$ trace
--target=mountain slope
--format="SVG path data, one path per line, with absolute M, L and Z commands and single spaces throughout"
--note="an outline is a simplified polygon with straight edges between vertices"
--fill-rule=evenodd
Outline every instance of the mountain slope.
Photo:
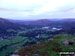
M 51 38 L 50 40 L 39 43 L 29 46 L 27 46 L 23 48 L 18 51 L 14 52 L 14 54 L 16 54 L 20 56 L 60 56 L 60 54 L 58 53 L 63 52 L 75 52 L 75 36 L 73 35 L 59 34 L 60 35 L 55 35 L 52 40 Z M 67 40 L 67 45 L 66 43 Z M 64 56 L 66 56 L 65 54 Z M 73 56 L 73 55 L 72 54 L 72 56 Z
M 24 25 L 37 26 L 45 26 L 56 27 L 60 26 L 65 28 L 68 27 L 75 27 L 74 25 L 75 23 L 75 19 L 59 19 L 61 20 L 55 19 L 42 19 L 38 20 L 28 21 L 21 21 L 23 20 L 19 21 L 21 20 L 11 21 L 17 23 Z
M 16 23 L 16 24 L 11 22 L 6 19 L 0 18 L 0 27 L 10 29 L 8 28 L 18 29 L 16 28 L 20 29 L 20 26 L 22 25 L 20 25 Z
M 9 32 L 8 34 L 8 30 L 17 31 L 18 30 L 22 30 L 22 27 L 25 27 L 19 24 L 15 23 L 13 23 L 11 22 L 6 19 L 0 18 L 0 35 L 4 35 L 4 36 L 12 33 Z

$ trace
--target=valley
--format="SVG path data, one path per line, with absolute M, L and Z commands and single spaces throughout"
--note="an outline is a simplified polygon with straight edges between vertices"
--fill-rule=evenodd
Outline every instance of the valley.
M 59 56 L 59 54 L 57 53 L 62 52 L 75 52 L 75 24 L 74 26 L 75 22 L 74 19 L 71 19 L 69 22 L 67 19 L 52 21 L 54 20 L 45 20 L 45 19 L 34 21 L 16 21 L 12 20 L 12 21 L 6 19 L 0 18 L 0 56 L 12 56 L 14 53 L 14 55 L 25 56 L 25 55 L 30 56 L 37 56 L 35 55 L 40 56 Z M 66 41 L 67 43 L 67 44 L 65 43 Z

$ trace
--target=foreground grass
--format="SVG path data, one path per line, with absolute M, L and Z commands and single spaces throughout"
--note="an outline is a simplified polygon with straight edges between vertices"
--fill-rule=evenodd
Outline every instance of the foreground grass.
M 59 52 L 65 52 L 63 51 L 68 52 L 75 52 L 75 41 L 74 44 L 65 46 L 63 43 L 63 41 L 67 40 L 72 41 L 70 40 L 75 40 L 75 36 L 66 34 L 59 34 L 55 36 L 54 35 L 53 40 L 47 40 L 43 42 L 31 45 L 29 46 L 25 44 L 27 44 L 33 42 L 40 42 L 36 40 L 38 39 L 33 38 L 29 39 L 24 37 L 19 37 L 19 36 L 11 40 L 4 40 L 0 42 L 0 56 L 8 56 L 12 54 L 14 52 L 15 54 L 19 54 L 21 56 L 26 56 L 24 55 L 32 56 L 36 54 L 40 56 L 59 56 Z M 13 51 L 17 50 L 17 52 L 15 52 Z M 25 46 L 26 46 L 26 47 L 25 48 Z
M 59 56 L 59 52 L 75 52 L 75 42 L 71 45 L 69 45 L 65 46 L 62 42 L 66 40 L 72 41 L 70 40 L 75 40 L 75 36 L 71 35 L 66 35 L 61 34 L 54 36 L 54 39 L 52 40 L 45 41 L 40 43 L 29 46 L 28 46 L 24 48 L 23 48 L 17 52 L 13 53 L 16 54 L 17 54 L 21 56 L 25 56 L 26 55 L 31 56 L 35 55 L 42 56 Z M 64 56 L 66 56 L 65 54 Z M 62 56 L 63 56 L 63 55 L 62 54 Z
M 4 40 L 0 42 L 0 56 L 4 56 L 8 55 L 8 56 L 12 53 L 17 49 L 18 49 L 22 48 L 23 44 L 24 44 L 29 40 L 24 37 L 17 37 L 11 40 Z

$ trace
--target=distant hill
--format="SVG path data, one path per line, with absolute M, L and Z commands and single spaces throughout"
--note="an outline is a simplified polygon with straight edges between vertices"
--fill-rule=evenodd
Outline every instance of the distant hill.
M 9 28 L 17 30 L 15 29 L 20 29 L 22 28 L 19 28 L 23 26 L 17 23 L 10 22 L 9 20 L 2 18 L 0 18 L 0 29 L 1 27 L 4 28 L 9 29 Z
M 11 33 L 8 33 L 8 30 L 17 31 L 18 30 L 22 30 L 22 26 L 23 28 L 24 26 L 17 23 L 10 22 L 9 20 L 2 18 L 0 18 L 0 35 L 4 35 L 4 37 L 7 33 L 7 35 Z
M 28 25 L 36 25 L 39 26 L 37 25 L 41 26 L 39 25 L 44 26 L 48 26 L 46 25 L 50 24 L 50 20 L 44 19 L 43 20 L 39 20 L 31 21 L 28 22 L 28 21 L 23 24 Z
M 39 20 L 34 20 L 30 21 L 20 20 L 8 20 L 14 23 L 16 23 L 28 25 L 38 25 L 39 23 L 39 25 L 43 23 L 47 24 L 47 23 L 51 22 L 50 21 L 46 19 L 43 19 Z
M 5 33 L 5 30 L 9 29 L 20 30 L 23 28 L 32 29 L 30 28 L 41 27 L 47 26 L 54 27 L 61 27 L 67 29 L 71 29 L 69 28 L 73 29 L 71 28 L 75 29 L 75 19 L 59 19 L 61 20 L 57 19 L 43 19 L 30 21 L 18 20 L 10 20 L 2 18 L 0 18 L 0 31 L 4 31 Z
M 20 20 L 13 21 L 11 22 L 18 23 L 24 25 L 37 26 L 47 26 L 56 27 L 60 26 L 65 27 L 75 27 L 74 23 L 75 25 L 75 19 L 73 18 L 74 19 L 70 19 L 64 18 L 66 19 L 43 19 L 30 21 L 26 21 L 22 20 L 24 21 Z

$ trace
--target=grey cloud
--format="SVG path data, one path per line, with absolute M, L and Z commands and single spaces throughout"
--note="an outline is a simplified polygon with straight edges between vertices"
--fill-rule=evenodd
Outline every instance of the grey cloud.
M 0 8 L 0 11 L 10 11 L 21 12 L 31 12 L 35 10 L 32 9 L 24 9 L 26 10 L 22 9 L 10 9 L 4 8 Z

